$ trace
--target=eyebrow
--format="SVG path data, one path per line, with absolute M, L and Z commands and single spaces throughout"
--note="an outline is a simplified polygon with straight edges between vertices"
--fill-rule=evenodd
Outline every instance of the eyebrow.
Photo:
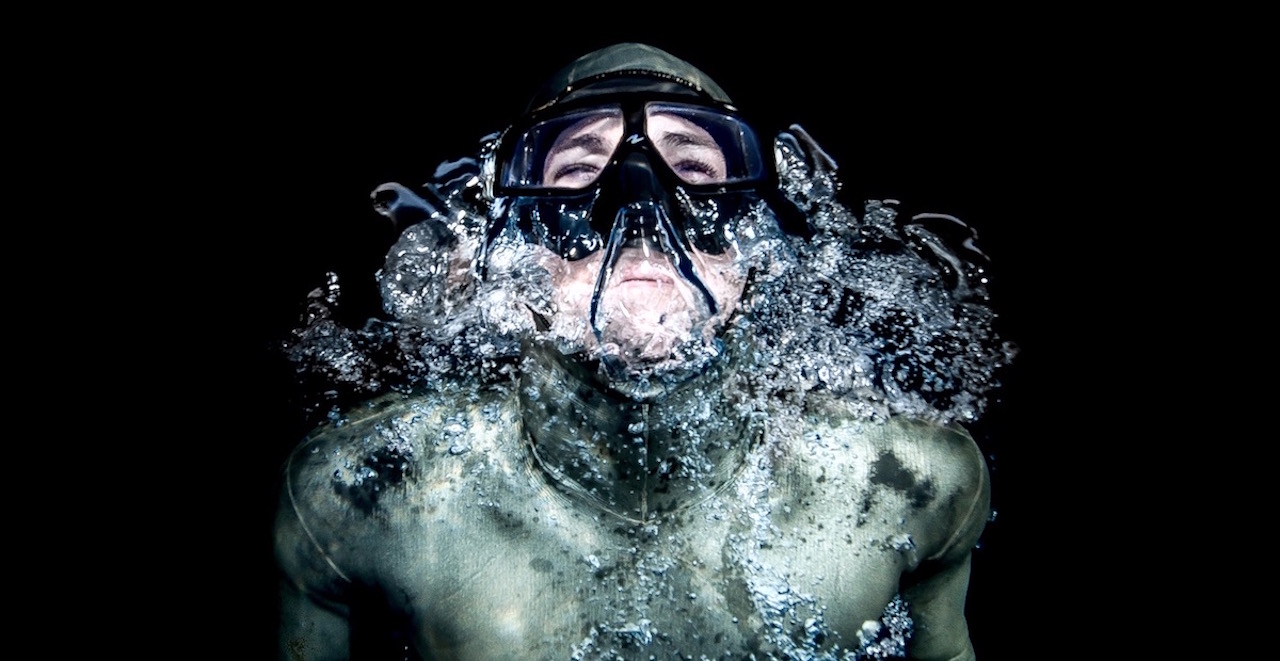
M 562 144 L 555 147 L 551 153 L 556 154 L 568 151 L 577 148 L 582 148 L 591 154 L 602 154 L 607 155 L 612 150 L 606 149 L 605 142 L 597 133 L 591 132 L 587 132 L 571 138 Z
M 719 150 L 719 145 L 711 138 L 682 131 L 672 131 L 663 135 L 659 142 L 663 146 L 675 147 L 689 145 L 712 148 Z

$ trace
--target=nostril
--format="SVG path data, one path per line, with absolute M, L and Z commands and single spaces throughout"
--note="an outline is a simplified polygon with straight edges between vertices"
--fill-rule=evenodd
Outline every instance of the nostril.
M 648 158 L 639 153 L 632 153 L 625 158 L 620 165 L 618 173 L 619 181 L 619 188 L 622 203 L 632 203 L 655 199 L 661 196 L 663 187 L 658 179 Z

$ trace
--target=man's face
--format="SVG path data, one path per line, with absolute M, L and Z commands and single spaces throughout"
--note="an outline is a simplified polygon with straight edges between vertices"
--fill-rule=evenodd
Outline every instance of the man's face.
M 745 285 L 745 272 L 736 249 L 710 254 L 693 248 L 687 253 L 693 269 L 715 303 L 714 316 L 702 291 L 682 275 L 662 241 L 651 232 L 647 238 L 632 238 L 623 244 L 601 290 L 595 323 L 600 333 L 598 339 L 592 326 L 591 305 L 607 250 L 597 250 L 583 259 L 569 260 L 546 250 L 540 260 L 552 275 L 555 311 L 551 319 L 551 336 L 590 353 L 611 355 L 634 367 L 651 367 L 671 359 L 682 360 L 676 349 L 689 342 L 708 342 L 737 307 Z M 556 135 L 543 161 L 539 185 L 550 188 L 581 189 L 594 184 L 613 158 L 626 130 L 623 114 L 616 107 L 579 116 Z M 656 104 L 647 108 L 644 130 L 653 149 L 651 159 L 658 158 L 686 184 L 712 184 L 725 181 L 727 173 L 725 153 L 705 128 Z M 647 226 L 658 227 L 657 218 L 650 218 Z M 653 211 L 627 211 L 642 215 Z
M 652 365 L 671 358 L 677 347 L 691 339 L 708 339 L 739 304 L 746 279 L 730 250 L 714 256 L 695 250 L 689 253 L 695 269 L 715 301 L 719 312 L 713 319 L 695 287 L 678 272 L 670 254 L 659 249 L 660 243 L 636 238 L 624 244 L 600 297 L 600 336 L 598 344 L 590 325 L 591 297 L 604 260 L 604 250 L 577 261 L 548 254 L 547 263 L 556 292 L 557 312 L 552 324 L 552 334 L 633 363 Z M 543 166 L 543 186 L 581 188 L 593 183 L 612 157 L 624 134 L 622 114 L 599 114 L 579 120 L 560 135 L 549 150 Z M 686 119 L 658 111 L 646 116 L 645 131 L 661 159 L 686 183 L 714 183 L 725 179 L 724 154 L 707 131 Z

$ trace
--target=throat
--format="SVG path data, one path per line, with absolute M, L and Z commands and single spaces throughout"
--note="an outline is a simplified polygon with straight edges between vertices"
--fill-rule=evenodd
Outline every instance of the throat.
M 746 465 L 746 456 L 762 432 L 756 416 L 745 414 L 734 380 L 725 380 L 723 371 L 715 369 L 653 399 L 638 400 L 601 385 L 588 368 L 551 354 L 543 354 L 544 360 L 528 360 L 522 372 L 521 401 L 528 445 L 535 463 L 560 492 L 621 519 L 638 524 L 654 523 L 709 499 L 731 483 Z

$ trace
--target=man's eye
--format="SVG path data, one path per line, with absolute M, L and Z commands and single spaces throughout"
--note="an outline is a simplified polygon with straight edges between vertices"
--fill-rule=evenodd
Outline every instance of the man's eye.
M 564 165 L 555 169 L 545 184 L 554 187 L 581 188 L 591 184 L 598 175 L 600 168 L 590 163 L 578 162 Z
M 725 178 L 723 173 L 712 164 L 702 160 L 685 158 L 670 165 L 674 171 L 685 183 L 697 184 L 721 182 Z

